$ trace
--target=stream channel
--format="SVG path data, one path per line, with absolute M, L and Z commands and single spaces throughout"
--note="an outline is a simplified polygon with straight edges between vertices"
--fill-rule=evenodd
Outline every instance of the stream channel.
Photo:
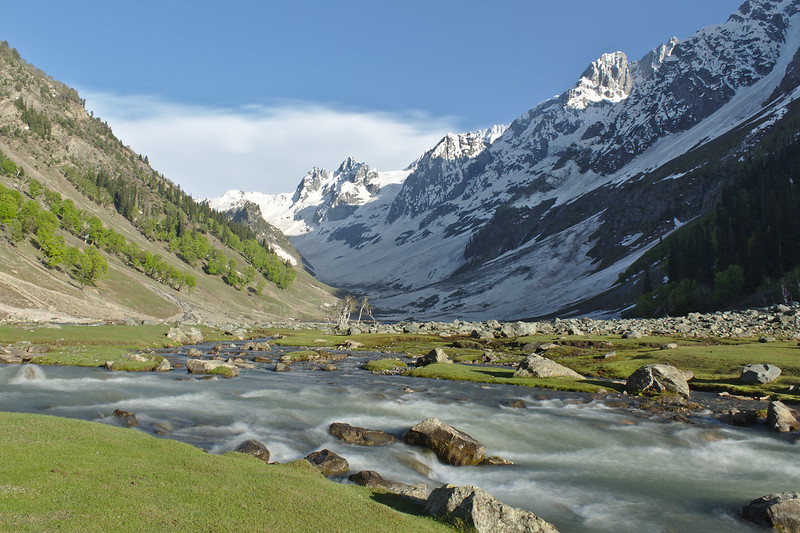
M 791 438 L 770 433 L 762 426 L 744 429 L 726 425 L 709 416 L 694 417 L 695 424 L 669 421 L 641 411 L 611 407 L 586 395 L 496 384 L 491 385 L 395 376 L 376 376 L 359 368 L 366 360 L 387 356 L 360 352 L 336 362 L 337 372 L 318 371 L 312 363 L 294 363 L 290 372 L 273 372 L 274 365 L 260 364 L 232 379 L 199 379 L 182 368 L 163 373 L 130 373 L 71 367 L 22 367 L 9 365 L 0 368 L 0 410 L 48 414 L 120 425 L 111 414 L 117 408 L 137 414 L 139 430 L 192 444 L 214 453 L 225 453 L 251 437 L 267 444 L 273 461 L 286 462 L 300 458 L 325 447 L 348 459 L 352 472 L 375 469 L 387 479 L 407 483 L 427 483 L 430 490 L 443 483 L 477 485 L 509 505 L 528 509 L 554 524 L 561 532 L 746 532 L 763 531 L 737 519 L 735 510 L 759 495 L 800 489 L 800 445 Z M 413 425 L 432 415 L 485 443 L 488 455 L 498 455 L 515 462 L 514 466 L 453 467 L 441 464 L 429 451 L 399 443 L 383 447 L 362 447 L 343 444 L 327 433 L 331 422 L 340 422 L 387 431 L 399 438 Z M 165 353 L 173 364 L 186 360 L 182 353 Z M 521 398 L 527 407 L 514 409 L 503 404 Z

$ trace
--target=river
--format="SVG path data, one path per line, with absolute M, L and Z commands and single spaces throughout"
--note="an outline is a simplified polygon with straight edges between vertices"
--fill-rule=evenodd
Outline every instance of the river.
M 235 379 L 196 379 L 181 369 L 163 373 L 126 373 L 84 368 L 7 366 L 0 368 L 0 410 L 38 413 L 120 424 L 111 414 L 117 408 L 137 413 L 140 430 L 189 443 L 219 454 L 231 450 L 245 439 L 255 438 L 267 444 L 273 460 L 285 463 L 325 447 L 347 458 L 353 471 L 371 468 L 387 478 L 406 483 L 427 482 L 430 490 L 441 483 L 470 484 L 483 488 L 505 503 L 531 510 L 565 532 L 714 532 L 761 531 L 735 518 L 736 508 L 763 494 L 799 489 L 798 443 L 760 428 L 738 428 L 722 424 L 709 416 L 692 425 L 653 418 L 646 413 L 611 407 L 586 396 L 504 385 L 487 385 L 394 376 L 375 376 L 359 368 L 365 359 L 361 355 L 336 362 L 338 372 L 322 372 L 296 362 L 291 372 L 274 373 L 268 366 L 244 371 Z M 432 415 L 485 443 L 488 453 L 512 460 L 515 466 L 452 467 L 440 464 L 431 453 L 399 443 L 377 449 L 345 445 L 328 434 L 328 424 L 338 421 L 387 431 L 399 437 L 411 426 Z M 525 400 L 526 408 L 510 408 L 503 404 L 515 399 Z M 182 356 L 170 356 L 176 363 Z

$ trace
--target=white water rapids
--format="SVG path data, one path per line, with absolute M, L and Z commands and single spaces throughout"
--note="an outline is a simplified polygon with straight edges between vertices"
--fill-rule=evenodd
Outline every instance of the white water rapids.
M 536 389 L 388 376 L 375 376 L 358 368 L 364 359 L 353 357 L 337 362 L 338 372 L 319 372 L 295 363 L 291 372 L 276 373 L 266 367 L 243 371 L 237 379 L 193 380 L 184 369 L 161 373 L 126 373 L 67 367 L 0 367 L 0 410 L 38 413 L 120 424 L 111 414 L 117 408 L 137 413 L 141 430 L 151 433 L 169 431 L 166 437 L 194 444 L 217 454 L 233 449 L 244 440 L 254 438 L 266 443 L 274 461 L 283 462 L 300 458 L 325 447 L 347 458 L 353 471 L 374 469 L 388 479 L 408 483 L 427 482 L 430 490 L 441 483 L 479 485 L 505 503 L 531 510 L 565 532 L 674 532 L 760 531 L 736 518 L 736 508 L 761 495 L 800 488 L 799 444 L 760 428 L 739 429 L 707 419 L 696 425 L 652 419 L 644 413 L 612 408 L 578 394 L 546 393 Z M 488 453 L 512 460 L 516 466 L 453 467 L 440 464 L 431 453 L 401 443 L 375 448 L 343 444 L 328 434 L 328 424 L 338 421 L 389 432 L 399 437 L 411 426 L 432 415 L 485 443 Z M 501 404 L 521 397 L 527 408 L 508 408 Z

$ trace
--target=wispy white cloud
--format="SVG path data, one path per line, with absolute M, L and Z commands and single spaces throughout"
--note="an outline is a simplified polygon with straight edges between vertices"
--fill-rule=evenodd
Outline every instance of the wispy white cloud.
M 288 102 L 270 106 L 249 106 L 233 109 L 214 109 L 167 102 L 153 97 L 138 95 L 128 96 L 80 91 L 87 101 L 86 106 L 110 125 L 118 137 L 137 152 L 148 156 L 152 166 L 197 198 L 217 196 L 230 189 L 275 193 L 292 191 L 308 170 L 315 166 L 334 170 L 347 156 L 353 156 L 380 170 L 396 170 L 404 168 L 439 140 L 446 132 L 457 129 L 454 119 L 446 117 L 433 117 L 413 112 L 405 114 L 343 110 L 328 106 L 298 102 Z

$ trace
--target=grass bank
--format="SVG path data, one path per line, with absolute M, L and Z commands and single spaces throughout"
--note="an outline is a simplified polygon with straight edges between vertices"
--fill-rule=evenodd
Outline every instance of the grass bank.
M 268 465 L 253 457 L 241 454 L 211 455 L 184 443 L 152 437 L 138 431 L 83 421 L 28 414 L 0 413 L 0 448 L 3 452 L 0 472 L 0 531 L 270 531 L 315 532 L 454 531 L 449 527 L 430 518 L 399 511 L 381 501 L 397 504 L 398 500 L 362 487 L 334 483 L 324 478 L 304 460 L 282 465 Z

